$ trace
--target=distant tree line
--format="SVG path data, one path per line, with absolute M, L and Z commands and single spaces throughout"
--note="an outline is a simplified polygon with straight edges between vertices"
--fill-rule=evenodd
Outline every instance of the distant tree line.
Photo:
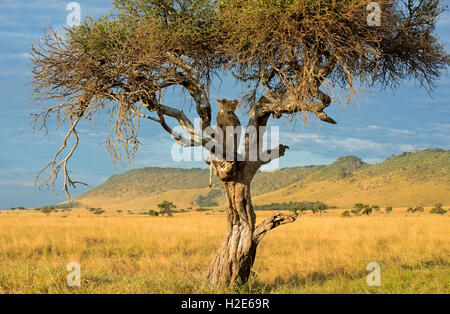
M 217 201 L 216 200 L 217 198 L 222 196 L 223 192 L 222 191 L 217 189 L 213 189 L 205 196 L 199 195 L 196 201 L 196 202 L 198 206 L 203 207 L 210 207 L 217 206 L 219 205 Z
M 290 201 L 292 202 L 276 203 L 261 205 L 254 205 L 254 209 L 262 211 L 267 210 L 280 210 L 299 211 L 314 210 L 312 211 L 319 210 L 323 210 L 333 208 L 337 208 L 334 206 L 330 206 L 324 203 L 319 201 L 315 202 L 301 201 L 303 202 L 296 202 Z

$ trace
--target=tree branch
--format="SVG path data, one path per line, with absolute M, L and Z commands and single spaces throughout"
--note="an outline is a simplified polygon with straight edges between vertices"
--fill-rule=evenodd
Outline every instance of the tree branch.
M 180 134 L 174 131 L 166 122 L 163 114 L 159 112 L 158 114 L 160 119 L 161 120 L 157 121 L 169 134 L 171 134 L 178 144 L 184 147 L 198 147 L 203 145 L 199 142 L 192 139 L 191 140 L 187 139 Z
M 255 242 L 259 243 L 263 238 L 266 234 L 269 231 L 281 225 L 295 222 L 298 216 L 294 215 L 288 215 L 279 213 L 275 213 L 277 214 L 274 214 L 270 217 L 264 220 L 261 224 L 256 227 L 253 233 L 253 238 Z
M 176 65 L 180 67 L 187 75 L 183 76 L 184 80 L 180 85 L 186 88 L 186 89 L 197 104 L 196 108 L 199 116 L 202 122 L 201 128 L 202 132 L 211 125 L 211 107 L 208 95 L 205 88 L 204 84 L 201 83 L 201 79 L 200 74 L 196 69 L 189 64 L 189 61 L 182 57 L 170 52 L 167 52 L 168 59 Z
M 324 93 L 317 88 L 313 88 L 310 92 L 312 96 L 320 100 L 320 102 L 310 101 L 298 101 L 292 93 L 284 92 L 286 93 L 273 93 L 263 96 L 260 102 L 262 103 L 260 112 L 263 116 L 272 115 L 277 118 L 279 118 L 284 114 L 294 114 L 300 112 L 310 112 L 314 114 L 322 121 L 332 124 L 336 124 L 336 121 L 327 115 L 323 110 L 328 107 L 331 102 L 330 96 Z
M 70 124 L 70 128 L 67 132 L 64 138 L 63 143 L 58 150 L 51 161 L 43 168 L 39 171 L 35 178 L 35 185 L 37 185 L 40 177 L 47 169 L 50 173 L 48 178 L 42 183 L 37 187 L 39 188 L 47 184 L 53 188 L 58 177 L 61 167 L 63 168 L 64 177 L 63 192 L 66 194 L 67 198 L 70 198 L 69 187 L 77 188 L 76 187 L 77 184 L 88 186 L 86 183 L 72 180 L 69 174 L 67 166 L 68 162 L 72 156 L 74 152 L 78 146 L 79 142 L 79 137 L 76 128 L 83 115 L 78 115 L 74 122 L 73 115 L 69 117 Z M 72 147 L 65 157 L 62 160 L 58 161 L 61 155 L 67 146 L 67 144 L 72 134 L 75 140 L 75 141 Z
M 270 150 L 263 152 L 261 157 L 267 156 L 270 157 L 266 160 L 261 160 L 261 165 L 264 165 L 269 163 L 272 161 L 282 157 L 285 155 L 285 151 L 289 149 L 289 147 L 285 145 L 280 144 L 278 148 Z

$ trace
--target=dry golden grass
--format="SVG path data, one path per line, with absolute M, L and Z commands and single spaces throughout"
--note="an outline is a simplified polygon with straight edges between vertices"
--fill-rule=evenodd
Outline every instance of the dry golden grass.
M 210 188 L 205 188 L 201 189 L 168 190 L 164 192 L 150 193 L 145 193 L 145 196 L 137 197 L 119 197 L 115 198 L 101 197 L 96 197 L 94 198 L 88 197 L 77 200 L 83 204 L 88 205 L 91 207 L 100 207 L 108 212 L 113 211 L 114 213 L 117 209 L 126 210 L 157 209 L 157 204 L 169 199 L 180 208 L 186 208 L 194 206 L 196 200 L 200 195 L 205 196 L 210 192 Z
M 204 278 L 206 269 L 223 236 L 226 218 L 224 213 L 195 213 L 177 214 L 173 218 L 138 215 L 117 214 L 104 216 L 90 214 L 82 212 L 58 213 L 49 216 L 35 212 L 0 212 L 0 293 L 213 293 Z M 450 293 L 450 221 L 448 216 L 430 215 L 428 208 L 424 214 L 407 215 L 404 209 L 397 209 L 390 215 L 377 213 L 370 217 L 340 218 L 340 211 L 330 211 L 322 216 L 302 215 L 294 224 L 283 226 L 272 231 L 264 240 L 259 249 L 254 269 L 255 275 L 247 285 L 230 288 L 227 292 L 256 293 L 431 293 Z M 81 263 L 82 279 L 81 288 L 70 288 L 66 286 L 65 279 L 67 275 L 66 266 L 70 262 Z M 382 269 L 382 287 L 366 287 L 366 267 L 369 262 L 378 262 Z M 268 212 L 258 212 L 260 221 Z

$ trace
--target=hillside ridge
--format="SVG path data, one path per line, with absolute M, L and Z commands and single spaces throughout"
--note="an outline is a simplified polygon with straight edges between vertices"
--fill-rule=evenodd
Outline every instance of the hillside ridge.
M 446 195 L 450 195 L 450 151 L 439 149 L 424 150 L 393 155 L 379 164 L 368 164 L 356 156 L 344 156 L 327 165 L 290 167 L 271 172 L 258 172 L 252 183 L 253 202 L 260 204 L 275 199 L 279 201 L 315 201 L 319 200 L 338 206 L 350 205 L 358 201 L 358 192 L 381 205 L 386 204 L 410 206 L 406 203 L 409 197 L 413 203 L 444 202 L 450 202 Z M 224 192 L 219 181 L 214 177 L 214 190 L 208 189 L 209 170 L 197 168 L 188 169 L 176 168 L 146 167 L 148 168 L 135 169 L 113 176 L 97 187 L 77 197 L 78 201 L 91 205 L 104 206 L 122 205 L 126 207 L 152 206 L 164 197 L 180 202 L 180 206 L 209 206 L 224 205 Z

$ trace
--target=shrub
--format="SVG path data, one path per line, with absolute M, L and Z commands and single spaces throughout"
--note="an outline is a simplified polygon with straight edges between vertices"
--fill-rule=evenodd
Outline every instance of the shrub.
M 170 217 L 172 216 L 173 210 L 177 207 L 171 202 L 167 201 L 163 201 L 163 202 L 157 205 L 160 210 L 160 214 L 164 216 L 166 214 Z
M 341 214 L 342 216 L 343 217 L 350 217 L 350 212 L 349 211 L 345 211 Z
M 424 211 L 424 207 L 422 206 L 416 206 L 415 208 L 409 207 L 407 211 L 409 213 L 423 212 Z
M 323 213 L 321 212 L 328 208 L 327 207 L 326 204 L 318 202 L 318 203 L 313 206 L 312 209 L 313 214 L 315 214 L 319 212 L 320 212 L 321 215 Z
M 105 213 L 105 211 L 100 208 L 87 208 L 87 210 L 94 214 L 99 215 Z
M 359 215 L 364 208 L 364 204 L 358 203 L 354 205 L 353 210 L 351 210 L 351 213 L 355 215 Z
M 371 215 L 373 211 L 372 207 L 371 207 L 368 205 L 364 205 L 364 210 L 363 208 L 362 214 L 365 215 L 369 216 Z
M 223 193 L 222 191 L 217 189 L 214 189 L 210 191 L 209 192 L 206 196 L 198 196 L 198 197 L 196 201 L 197 205 L 201 207 L 216 206 L 218 206 L 218 203 L 214 200 L 217 199 L 219 197 L 221 197 Z
M 153 216 L 159 216 L 159 213 L 153 210 L 150 210 L 148 213 L 148 215 Z
M 45 206 L 41 208 L 41 212 L 47 215 L 51 214 L 50 213 L 55 211 L 55 208 L 51 206 Z
M 212 209 L 200 207 L 198 208 L 196 208 L 195 211 L 200 212 L 212 211 L 210 210 Z
M 393 210 L 394 209 L 390 206 L 389 206 L 385 208 L 386 213 L 391 213 Z
M 444 205 L 440 204 L 436 204 L 434 208 L 432 208 L 431 212 L 432 214 L 436 214 L 443 215 L 447 213 L 447 212 L 448 211 L 441 207 Z
M 259 210 L 257 211 L 264 210 L 288 210 L 295 211 L 293 210 L 301 211 L 312 210 L 314 206 L 318 206 L 325 207 L 325 209 L 331 208 L 335 208 L 335 206 L 328 206 L 328 205 L 321 202 L 305 202 L 307 201 L 299 202 L 292 202 L 292 201 L 288 203 L 287 202 L 281 203 L 276 203 L 261 205 L 254 205 L 254 210 Z

